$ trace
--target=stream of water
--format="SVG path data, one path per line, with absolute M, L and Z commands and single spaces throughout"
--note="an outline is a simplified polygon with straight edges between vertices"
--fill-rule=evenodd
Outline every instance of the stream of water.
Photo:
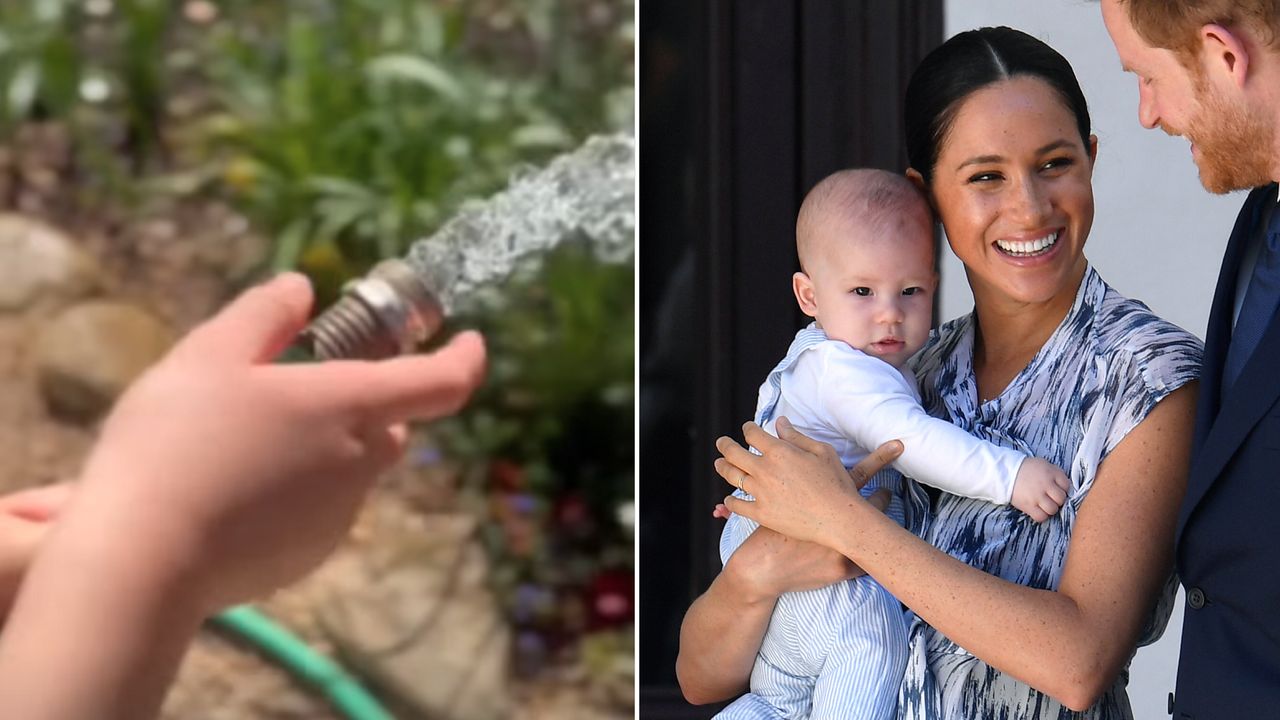
M 606 262 L 625 262 L 634 255 L 635 207 L 635 139 L 626 133 L 593 136 L 577 149 L 553 159 L 545 168 L 517 171 L 507 189 L 485 200 L 468 203 L 434 234 L 413 244 L 405 259 L 439 299 L 446 316 L 455 313 L 468 296 L 481 287 L 493 285 L 560 244 L 579 241 L 588 245 L 599 259 Z

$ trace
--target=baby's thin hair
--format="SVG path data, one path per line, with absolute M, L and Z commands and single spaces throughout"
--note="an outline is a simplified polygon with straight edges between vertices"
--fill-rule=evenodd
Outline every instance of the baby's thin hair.
M 814 186 L 805 197 L 797 217 L 796 230 L 797 250 L 803 270 L 813 240 L 824 222 L 833 217 L 852 219 L 861 224 L 874 224 L 893 217 L 917 213 L 927 218 L 930 212 L 922 192 L 904 176 L 879 169 L 859 168 L 841 170 L 829 175 Z

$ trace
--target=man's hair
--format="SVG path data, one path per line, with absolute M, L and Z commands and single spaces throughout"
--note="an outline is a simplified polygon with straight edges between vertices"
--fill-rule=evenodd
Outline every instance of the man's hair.
M 876 169 L 845 169 L 831 174 L 815 185 L 806 196 L 799 211 L 796 224 L 797 251 L 803 268 L 814 238 L 823 224 L 835 217 L 853 220 L 861 224 L 872 225 L 902 215 L 917 214 L 927 222 L 932 219 L 926 200 L 920 190 L 903 175 Z
M 1280 0 L 1117 0 L 1125 9 L 1132 25 L 1141 38 L 1154 47 L 1172 50 L 1183 60 L 1190 56 L 1194 56 L 1199 45 L 1199 29 L 1208 24 L 1217 24 L 1229 28 L 1244 26 L 1255 32 L 1260 40 L 1271 47 L 1280 35 Z

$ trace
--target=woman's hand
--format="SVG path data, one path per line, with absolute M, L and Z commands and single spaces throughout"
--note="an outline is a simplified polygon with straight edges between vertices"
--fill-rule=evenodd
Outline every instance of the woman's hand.
M 676 672 L 686 700 L 697 705 L 726 700 L 745 691 L 777 598 L 783 593 L 823 587 L 864 574 L 862 569 L 836 550 L 815 543 L 798 540 L 761 526 L 736 550 L 708 590 L 691 605 L 682 624 Z M 747 424 L 747 440 L 766 453 L 763 464 L 754 464 L 746 476 L 747 491 L 755 493 L 759 484 L 750 473 L 759 472 L 762 482 L 771 470 L 778 447 L 790 448 L 799 473 L 832 470 L 839 494 L 848 493 L 862 501 L 855 491 L 901 452 L 901 443 L 886 443 L 847 473 L 830 447 L 805 438 L 781 418 L 777 427 L 787 440 L 778 441 L 752 424 Z M 746 462 L 756 457 L 733 441 L 721 437 L 716 446 L 728 457 Z M 717 471 L 737 487 L 744 473 L 725 459 L 716 460 Z M 889 493 L 882 489 L 866 500 L 881 511 L 888 505 Z M 774 507 L 770 499 L 788 493 L 769 491 L 762 507 Z M 758 504 L 730 498 L 736 506 L 754 510 Z M 824 448 L 834 463 L 833 467 L 820 456 Z M 717 506 L 716 516 L 727 517 L 725 506 Z M 818 470 L 813 470 L 799 462 L 806 457 Z M 756 520 L 754 514 L 739 513 Z
M 731 496 L 724 499 L 727 508 L 793 539 L 807 541 L 831 547 L 842 523 L 838 518 L 840 509 L 863 501 L 858 491 L 882 468 L 901 454 L 902 446 L 897 440 L 884 443 L 847 473 L 835 451 L 829 444 L 813 440 L 800 433 L 784 417 L 777 420 L 778 437 L 774 437 L 752 422 L 744 425 L 744 440 L 762 454 L 757 455 L 728 437 L 718 438 L 716 446 L 723 456 L 715 461 L 715 470 L 728 482 L 754 497 L 752 502 Z
M 737 575 L 736 585 L 752 599 L 773 599 L 786 592 L 794 592 L 819 588 L 864 575 L 864 571 L 840 553 L 818 544 L 792 539 L 762 525 L 746 539 L 734 553 L 726 567 L 726 572 Z M 890 493 L 882 487 L 866 499 L 868 503 L 882 511 L 889 507 Z M 728 519 L 732 512 L 723 504 L 717 504 L 713 512 L 714 517 Z M 879 458 L 869 458 L 862 462 L 877 463 Z
M 816 543 L 792 539 L 762 525 L 734 552 L 723 572 L 736 578 L 734 584 L 749 601 L 773 600 L 785 592 L 796 592 L 824 587 L 866 574 L 858 566 L 839 553 Z

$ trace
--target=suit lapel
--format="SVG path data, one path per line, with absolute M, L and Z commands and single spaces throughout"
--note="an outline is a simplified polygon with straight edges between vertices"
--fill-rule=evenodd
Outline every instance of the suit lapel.
M 1226 250 L 1215 293 L 1206 334 L 1205 354 L 1201 375 L 1191 465 L 1186 496 L 1181 506 L 1176 535 L 1179 539 L 1190 515 L 1249 431 L 1280 393 L 1280 384 L 1275 383 L 1273 369 L 1280 360 L 1280 324 L 1273 320 L 1233 387 L 1224 396 L 1221 392 L 1221 377 L 1230 340 L 1239 271 L 1248 243 L 1268 202 L 1275 201 L 1277 185 L 1273 184 L 1252 190 L 1240 211 Z

